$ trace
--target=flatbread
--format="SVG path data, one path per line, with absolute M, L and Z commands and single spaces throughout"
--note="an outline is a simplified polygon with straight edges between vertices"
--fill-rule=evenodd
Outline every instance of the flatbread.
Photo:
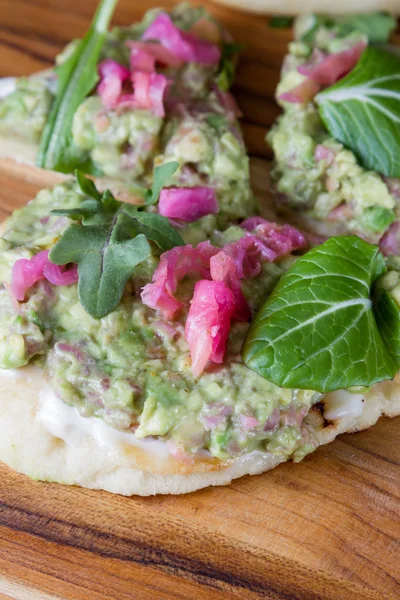
M 34 479 L 103 490 L 124 495 L 183 494 L 209 486 L 229 484 L 232 480 L 247 474 L 256 475 L 269 470 L 284 462 L 284 458 L 267 453 L 254 452 L 234 460 L 224 462 L 214 458 L 204 457 L 189 463 L 178 461 L 162 448 L 145 450 L 122 441 L 110 446 L 101 443 L 91 434 L 76 437 L 72 430 L 62 439 L 50 431 L 41 415 L 40 390 L 46 385 L 41 371 L 30 367 L 20 370 L 16 377 L 0 376 L 0 460 L 13 469 Z M 361 416 L 346 416 L 330 422 L 324 421 L 322 403 L 314 407 L 306 418 L 316 435 L 320 444 L 328 443 L 341 433 L 359 431 L 373 425 L 381 415 L 393 417 L 400 414 L 400 376 L 393 381 L 375 385 L 364 399 Z
M 353 0 L 350 2 L 347 0 L 338 0 L 334 3 L 324 0 L 304 0 L 302 3 L 297 0 L 215 0 L 216 2 L 239 10 L 264 14 L 284 14 L 293 15 L 312 12 L 328 14 L 337 14 L 386 10 L 395 14 L 400 14 L 400 6 L 398 0 Z

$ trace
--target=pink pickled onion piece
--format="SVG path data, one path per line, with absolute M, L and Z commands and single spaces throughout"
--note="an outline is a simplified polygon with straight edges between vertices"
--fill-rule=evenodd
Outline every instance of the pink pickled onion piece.
M 332 85 L 354 68 L 358 62 L 362 53 L 366 46 L 365 42 L 361 41 L 351 48 L 334 54 L 318 56 L 317 61 L 311 61 L 298 67 L 298 71 L 302 74 L 306 76 L 319 85 L 325 87 Z
M 145 72 L 138 72 L 140 71 L 132 73 L 132 80 L 134 87 L 133 101 L 137 107 L 145 109 L 151 108 L 152 104 L 149 96 L 150 80 L 150 74 Z
M 78 282 L 78 269 L 77 265 L 73 265 L 70 269 L 66 269 L 48 261 L 45 265 L 43 271 L 43 275 L 48 281 L 54 285 L 59 286 L 68 286 Z
M 97 88 L 97 91 L 101 98 L 103 103 L 106 107 L 113 108 L 117 105 L 120 96 L 122 92 L 123 83 L 129 79 L 130 75 L 130 71 L 122 65 L 111 59 L 107 59 L 99 64 L 98 71 L 101 78 L 101 81 Z
M 318 144 L 315 149 L 314 156 L 315 160 L 318 161 L 325 160 L 328 165 L 332 164 L 335 158 L 335 152 L 331 149 L 321 144 Z
M 114 108 L 117 106 L 120 96 L 122 92 L 122 82 L 118 77 L 114 76 L 110 76 L 104 78 L 97 87 L 97 91 L 104 105 L 108 108 Z
M 164 102 L 164 96 L 166 89 L 168 85 L 168 80 L 164 75 L 152 73 L 150 76 L 149 97 L 154 112 L 157 116 L 162 117 L 165 115 Z
M 157 116 L 163 117 L 165 113 L 163 101 L 168 82 L 167 78 L 163 75 L 154 72 L 154 59 L 150 54 L 146 54 L 144 51 L 138 50 L 136 55 L 131 56 L 132 68 L 141 66 L 141 70 L 133 70 L 132 75 L 129 70 L 111 59 L 104 61 L 99 65 L 99 72 L 102 79 L 97 89 L 104 105 L 109 108 L 113 109 L 119 106 L 130 106 L 134 108 L 145 109 L 152 109 Z M 133 93 L 123 94 L 123 85 L 130 77 L 134 88 Z
M 354 210 L 350 204 L 345 202 L 343 202 L 337 206 L 327 215 L 326 220 L 334 222 L 345 222 L 350 219 L 354 217 Z
M 245 298 L 242 292 L 237 268 L 234 259 L 222 251 L 210 258 L 210 270 L 211 278 L 215 281 L 223 281 L 233 293 L 235 300 L 235 312 L 233 316 L 235 320 L 244 322 L 248 321 L 251 315 L 249 307 Z
M 266 421 L 264 425 L 264 431 L 269 431 L 273 430 L 279 425 L 280 421 L 280 410 L 276 407 L 269 417 Z
M 43 270 L 48 258 L 49 251 L 48 250 L 40 252 L 30 259 L 20 259 L 16 261 L 12 269 L 11 290 L 15 298 L 20 301 L 24 300 L 27 290 L 29 289 L 37 282 L 44 279 Z
M 98 64 L 98 71 L 101 78 L 104 78 L 110 76 L 115 76 L 119 78 L 121 82 L 128 80 L 130 76 L 130 72 L 127 68 L 115 61 L 111 59 L 107 59 Z
M 11 284 L 10 288 L 13 295 L 17 300 L 22 301 L 24 300 L 27 290 L 31 288 L 34 284 L 46 278 L 49 282 L 60 286 L 69 285 L 78 281 L 77 267 L 72 267 L 66 271 L 61 270 L 64 268 L 51 263 L 48 257 L 50 251 L 46 250 L 38 253 L 30 259 L 20 259 L 16 261 L 13 267 L 12 272 Z
M 307 246 L 307 242 L 303 234 L 289 225 L 280 226 L 261 217 L 252 217 L 242 222 L 241 227 L 247 230 L 244 237 L 234 243 L 226 245 L 223 249 L 235 262 L 239 279 L 246 279 L 255 277 L 260 273 L 262 262 L 272 262 L 288 254 L 294 250 L 300 249 Z
M 139 71 L 146 72 L 150 73 L 155 71 L 155 57 L 150 53 L 145 51 L 138 48 L 132 48 L 130 59 L 130 65 L 132 71 Z
M 252 416 L 240 415 L 240 422 L 244 430 L 248 431 L 260 425 L 260 422 L 256 418 Z
M 400 221 L 395 221 L 397 222 L 392 223 L 389 228 L 380 241 L 379 246 L 381 251 L 385 256 L 396 255 L 400 255 Z
M 239 279 L 247 279 L 255 277 L 260 273 L 262 262 L 273 262 L 277 257 L 276 253 L 262 242 L 256 235 L 248 234 L 236 242 L 231 244 L 225 245 L 223 249 L 228 255 L 232 257 L 235 262 Z
M 144 286 L 141 295 L 142 300 L 144 304 L 160 311 L 167 318 L 173 318 L 182 305 L 174 296 L 179 281 L 189 274 L 198 275 L 203 278 L 210 278 L 210 258 L 220 250 L 213 247 L 209 241 L 200 243 L 195 249 L 190 245 L 176 247 L 162 254 L 160 258 L 160 262 L 153 275 L 152 282 Z
M 195 378 L 199 377 L 209 361 L 219 364 L 223 363 L 232 317 L 235 310 L 235 302 L 233 293 L 222 281 L 216 281 L 202 280 L 196 283 L 185 328 L 185 335 L 189 345 L 192 362 L 192 371 Z
M 240 226 L 245 229 L 249 231 L 251 231 L 255 229 L 258 225 L 264 224 L 268 221 L 262 217 L 258 216 L 253 216 L 255 217 L 250 217 L 241 223 Z
M 162 117 L 165 115 L 164 102 L 163 104 L 164 94 L 168 84 L 168 80 L 165 76 L 160 74 L 137 71 L 132 74 L 132 80 L 135 91 L 131 94 L 124 94 L 120 96 L 117 102 L 117 106 L 129 106 L 135 108 L 153 110 L 157 116 Z
M 139 52 L 140 51 L 152 56 L 157 63 L 174 68 L 180 68 L 184 64 L 182 60 L 177 57 L 164 46 L 157 42 L 129 41 L 125 44 L 132 49 L 132 53 L 135 51 Z M 139 68 L 132 64 L 133 54 L 131 54 L 131 66 L 134 68 Z M 145 68 L 140 70 L 146 70 Z
M 220 414 L 221 415 L 201 415 L 201 420 L 206 431 L 210 431 L 214 429 L 219 425 L 223 423 L 226 419 L 225 416 Z
M 151 308 L 159 310 L 166 318 L 172 318 L 182 307 L 182 303 L 175 298 L 172 294 L 157 283 L 150 283 L 145 285 L 141 293 L 141 298 L 143 303 Z
M 295 250 L 303 248 L 307 246 L 307 242 L 305 236 L 299 231 L 293 227 L 287 224 L 280 226 L 261 217 L 251 217 L 243 222 L 240 226 L 250 231 L 263 243 L 276 253 L 277 257 L 281 257 Z
M 199 39 L 193 35 L 183 31 L 176 27 L 168 14 L 164 13 L 160 13 L 155 19 L 142 36 L 142 40 L 155 40 L 159 42 L 177 57 L 186 62 L 193 62 L 205 65 L 213 66 L 218 64 L 220 60 L 221 54 L 218 46 L 204 40 Z
M 165 188 L 160 192 L 159 207 L 159 211 L 162 216 L 189 222 L 195 221 L 209 214 L 214 214 L 218 212 L 218 203 L 216 197 L 215 189 L 210 187 L 190 187 L 188 188 Z
M 294 103 L 305 104 L 309 103 L 320 90 L 319 84 L 309 78 L 308 78 L 290 90 L 279 95 L 278 100 Z
M 164 75 L 153 73 L 146 73 L 137 71 L 133 73 L 132 78 L 134 86 L 134 92 L 130 99 L 136 108 L 147 109 L 152 109 L 157 116 L 162 117 L 165 115 L 165 111 L 163 101 L 165 91 L 168 84 L 168 80 Z

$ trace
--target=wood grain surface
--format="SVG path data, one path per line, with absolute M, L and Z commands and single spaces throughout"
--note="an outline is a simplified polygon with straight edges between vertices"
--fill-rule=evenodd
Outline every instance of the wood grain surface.
M 369 431 L 341 437 L 328 447 L 323 447 L 298 465 L 286 464 L 263 476 L 243 478 L 228 487 L 209 489 L 181 497 L 123 498 L 106 493 L 33 482 L 0 466 L 0 599 L 41 600 L 65 599 L 84 600 L 128 599 L 149 600 L 267 599 L 280 600 L 391 600 L 400 599 L 400 421 L 383 419 Z M 279 76 L 279 67 L 290 35 L 288 31 L 267 28 L 267 20 L 204 3 L 227 24 L 237 41 L 246 44 L 234 92 L 244 113 L 243 127 L 253 163 L 254 184 L 258 191 L 265 190 L 268 152 L 263 136 L 278 113 L 272 95 Z M 52 64 L 55 55 L 71 38 L 83 35 L 95 7 L 95 0 L 0 0 L 0 76 L 27 74 Z M 52 184 L 54 177 L 4 161 L 0 165 L 0 219 L 34 195 L 38 188 Z M 140 18 L 155 2 L 140 0 L 120 0 L 114 23 L 126 24 Z M 174 4 L 164 0 L 165 7 Z

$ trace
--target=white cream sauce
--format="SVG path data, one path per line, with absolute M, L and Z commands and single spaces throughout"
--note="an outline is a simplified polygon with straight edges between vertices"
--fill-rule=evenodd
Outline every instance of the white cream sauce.
M 88 436 L 92 437 L 100 447 L 107 447 L 115 450 L 117 446 L 127 444 L 148 451 L 168 456 L 169 452 L 164 442 L 159 440 L 138 440 L 134 434 L 120 431 L 106 424 L 101 418 L 91 417 L 83 417 L 72 407 L 68 405 L 58 398 L 50 385 L 45 383 L 39 393 L 40 404 L 37 417 L 42 425 L 55 436 L 62 439 L 68 444 L 73 444 Z
M 151 439 L 143 440 L 138 440 L 134 434 L 120 431 L 106 424 L 101 418 L 80 416 L 77 410 L 63 402 L 55 393 L 53 389 L 44 379 L 42 369 L 29 366 L 19 369 L 0 370 L 0 379 L 11 380 L 23 380 L 33 390 L 38 391 L 39 406 L 36 417 L 40 423 L 47 431 L 71 445 L 80 441 L 89 436 L 93 438 L 98 445 L 115 451 L 119 446 L 127 445 L 139 448 L 165 457 L 169 457 L 169 451 L 164 441 Z
M 14 77 L 2 77 L 4 78 L 0 78 L 0 99 L 4 98 L 12 93 L 16 90 L 16 83 L 17 79 Z
M 325 419 L 330 420 L 334 420 L 339 418 L 352 417 L 358 417 L 362 415 L 363 401 L 363 396 L 359 394 L 349 392 L 345 390 L 339 390 L 329 393 L 323 398 L 325 406 L 324 415 Z
M 0 369 L 0 379 L 2 378 L 6 379 L 11 380 L 21 379 L 22 376 L 26 377 L 27 374 L 24 368 L 23 373 L 21 369 Z

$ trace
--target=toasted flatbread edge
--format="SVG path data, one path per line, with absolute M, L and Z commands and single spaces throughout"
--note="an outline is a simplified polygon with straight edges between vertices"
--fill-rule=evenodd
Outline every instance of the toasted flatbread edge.
M 172 457 L 166 458 L 150 452 L 146 456 L 140 448 L 117 446 L 113 449 L 100 446 L 91 435 L 68 443 L 50 433 L 38 418 L 39 391 L 43 375 L 33 380 L 22 372 L 18 378 L 0 379 L 0 460 L 13 469 L 34 479 L 103 490 L 127 496 L 133 495 L 176 494 L 188 493 L 205 487 L 229 484 L 232 480 L 248 474 L 255 475 L 272 469 L 284 461 L 282 457 L 256 452 L 225 463 L 214 459 L 197 461 L 190 464 L 181 463 Z M 320 444 L 328 443 L 341 433 L 358 431 L 371 427 L 382 414 L 391 417 L 400 415 L 400 378 L 393 381 L 375 385 L 365 399 L 361 416 L 341 418 L 333 422 L 325 422 L 322 415 L 316 408 L 306 417 L 312 425 Z

